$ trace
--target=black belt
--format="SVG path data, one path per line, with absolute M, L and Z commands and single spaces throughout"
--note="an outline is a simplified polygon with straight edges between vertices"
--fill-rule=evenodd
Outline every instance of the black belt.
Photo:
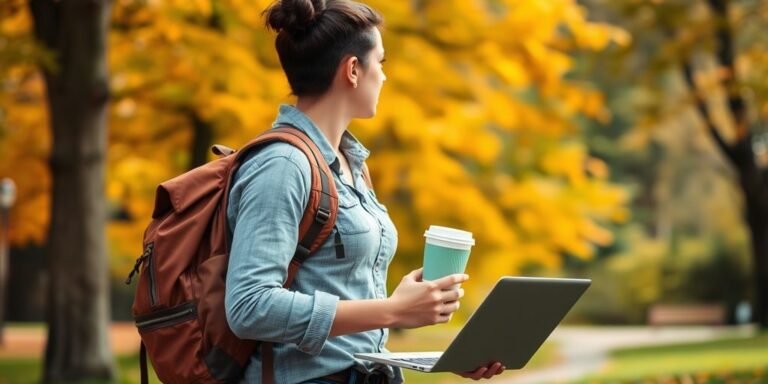
M 326 380 L 340 384 L 388 384 L 389 382 L 387 375 L 380 371 L 374 371 L 367 373 L 355 370 L 354 368 L 350 368 L 336 373 L 321 377 L 320 379 Z M 354 376 L 354 382 L 349 380 Z M 355 371 L 353 375 L 353 370 Z

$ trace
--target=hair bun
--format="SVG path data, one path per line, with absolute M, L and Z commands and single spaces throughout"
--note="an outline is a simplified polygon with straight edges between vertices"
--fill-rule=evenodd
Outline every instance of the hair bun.
M 293 33 L 306 31 L 315 21 L 318 16 L 326 7 L 325 0 L 278 0 L 265 10 L 267 26 L 272 29 L 278 32 L 283 30 Z

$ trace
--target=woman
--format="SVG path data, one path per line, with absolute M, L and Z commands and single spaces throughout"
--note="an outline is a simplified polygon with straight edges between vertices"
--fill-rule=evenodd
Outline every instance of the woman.
M 238 337 L 274 342 L 274 371 L 276 383 L 360 383 L 368 375 L 371 382 L 401 383 L 402 375 L 399 369 L 356 360 L 353 353 L 385 351 L 388 327 L 411 328 L 447 322 L 458 308 L 464 291 L 447 289 L 469 278 L 461 273 L 430 282 L 422 281 L 421 269 L 407 274 L 389 298 L 386 292 L 386 270 L 397 246 L 397 232 L 384 207 L 363 180 L 362 166 L 369 153 L 346 129 L 352 118 L 369 118 L 375 115 L 380 90 L 386 77 L 383 72 L 384 53 L 379 26 L 382 21 L 380 15 L 366 5 L 344 0 L 284 0 L 275 2 L 265 12 L 268 27 L 277 32 L 276 48 L 297 104 L 281 106 L 274 126 L 290 125 L 302 130 L 313 140 L 332 169 L 339 196 L 339 208 L 335 232 L 326 242 L 300 269 L 290 290 L 281 288 L 297 243 L 299 223 L 308 200 L 310 165 L 303 153 L 290 145 L 281 143 L 271 145 L 248 158 L 234 177 L 227 215 L 233 237 L 229 264 L 225 305 L 230 326 Z M 261 355 L 255 352 L 247 369 L 245 382 L 261 383 Z M 498 362 L 462 376 L 476 379 L 490 377 L 504 370 Z M 341 255 L 334 245 L 339 236 L 344 246 Z

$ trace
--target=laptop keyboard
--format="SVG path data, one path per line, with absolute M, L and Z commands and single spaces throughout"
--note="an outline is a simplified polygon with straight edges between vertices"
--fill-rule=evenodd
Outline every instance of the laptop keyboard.
M 434 365 L 438 360 L 440 358 L 434 357 L 432 358 L 393 358 L 392 360 L 400 361 L 404 362 L 417 364 L 421 365 L 430 366 Z

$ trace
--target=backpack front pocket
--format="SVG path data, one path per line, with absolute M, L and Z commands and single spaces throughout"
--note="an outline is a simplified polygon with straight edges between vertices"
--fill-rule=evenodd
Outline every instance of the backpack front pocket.
M 196 357 L 202 347 L 202 335 L 197 317 L 196 302 L 191 301 L 182 304 L 143 315 L 135 318 L 137 327 L 147 350 L 148 355 L 158 377 L 164 383 L 184 383 L 207 382 L 210 375 L 204 364 Z
M 191 320 L 196 318 L 196 302 L 187 302 L 178 306 L 140 316 L 136 318 L 136 325 L 140 333 L 141 332 L 148 332 L 154 329 L 172 326 L 181 323 Z

